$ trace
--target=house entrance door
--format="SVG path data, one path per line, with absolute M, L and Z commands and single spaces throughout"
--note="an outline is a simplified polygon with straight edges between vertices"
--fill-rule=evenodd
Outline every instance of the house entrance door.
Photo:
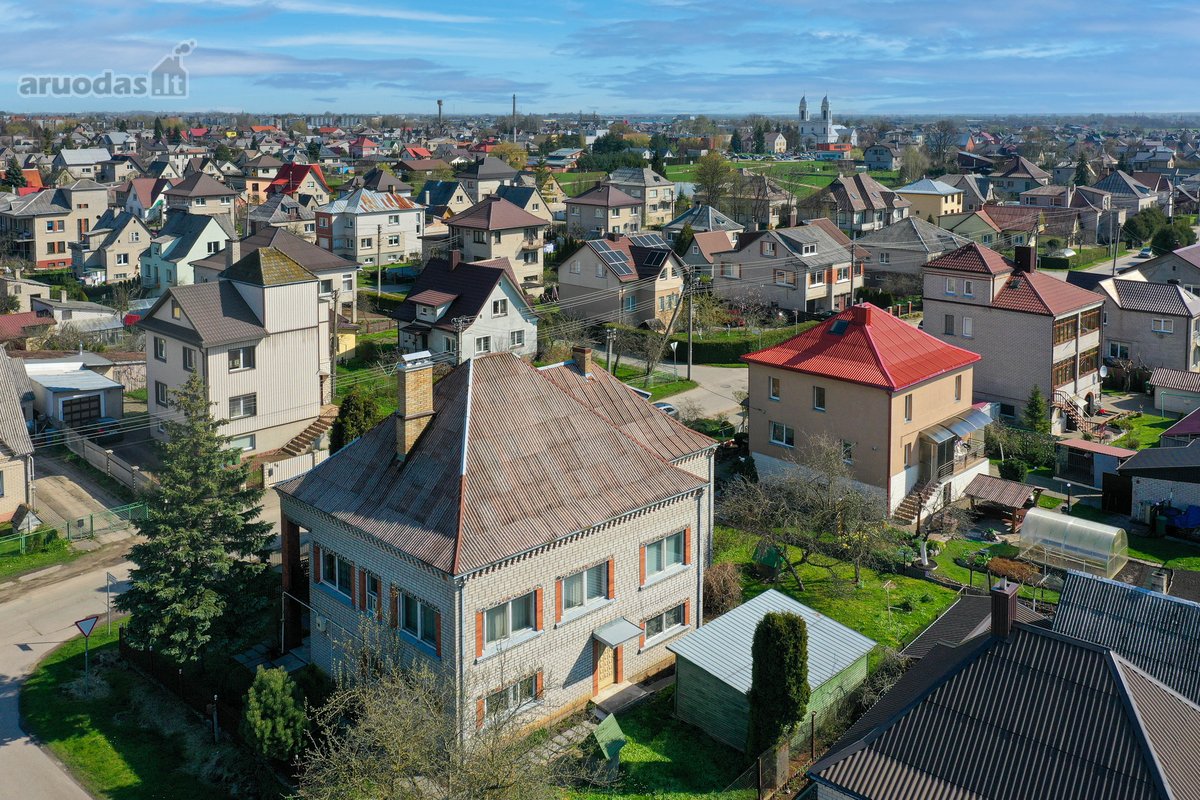
M 595 669 L 596 677 L 596 688 L 598 692 L 614 684 L 616 677 L 616 653 L 615 649 L 599 642 L 594 642 L 597 652 Z

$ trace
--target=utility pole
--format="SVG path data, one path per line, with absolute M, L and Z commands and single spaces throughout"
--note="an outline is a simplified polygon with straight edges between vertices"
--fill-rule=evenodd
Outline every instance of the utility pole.
M 606 328 L 606 371 L 611 374 L 611 367 L 612 353 L 615 335 L 615 330 L 611 328 Z
M 688 270 L 685 290 L 687 294 L 688 314 L 688 320 L 687 343 L 688 347 L 686 373 L 686 379 L 692 380 L 692 373 L 693 357 L 692 353 L 693 345 L 694 311 L 693 296 L 695 291 L 694 272 Z
M 451 322 L 456 331 L 457 345 L 457 365 L 462 363 L 463 346 L 462 334 L 466 327 L 470 325 L 473 320 L 473 317 L 463 316 L 454 318 Z
M 1112 261 L 1112 276 L 1117 276 L 1117 264 L 1118 244 L 1115 231 L 1116 213 L 1116 209 L 1112 206 L 1111 197 L 1109 200 L 1110 226 L 1110 245 L 1112 249 L 1113 256 Z
M 376 270 L 377 284 L 376 288 L 378 293 L 382 293 L 381 289 L 382 273 L 381 252 L 382 224 L 377 224 L 377 233 L 375 242 L 376 246 L 376 251 L 375 266 Z
M 331 307 L 330 318 L 330 403 L 336 399 L 336 367 L 338 343 L 338 318 L 340 306 L 339 302 L 340 288 L 334 288 L 332 296 L 333 302 Z

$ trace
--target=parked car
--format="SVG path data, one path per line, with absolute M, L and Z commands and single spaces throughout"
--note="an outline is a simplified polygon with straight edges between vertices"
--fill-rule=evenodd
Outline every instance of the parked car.
M 677 419 L 679 415 L 678 410 L 675 406 L 670 403 L 661 401 L 653 404 L 654 407 L 671 417 Z
M 649 392 L 626 384 L 631 391 L 632 391 L 646 400 L 650 400 L 653 395 Z
M 1142 259 L 1147 259 L 1154 257 L 1153 247 L 1143 247 L 1135 256 L 1135 258 Z

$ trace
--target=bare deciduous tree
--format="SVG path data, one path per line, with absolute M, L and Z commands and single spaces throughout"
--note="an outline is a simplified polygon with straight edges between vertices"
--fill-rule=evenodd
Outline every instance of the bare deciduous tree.
M 355 636 L 346 635 L 344 667 L 337 676 L 338 686 L 328 703 L 314 713 L 315 732 L 303 761 L 300 796 L 314 800 L 545 800 L 561 796 L 563 787 L 594 776 L 579 751 L 548 748 L 546 740 L 526 735 L 531 722 L 522 688 L 510 695 L 494 691 L 485 702 L 483 722 L 478 726 L 474 704 L 465 700 L 475 692 L 465 689 L 456 697 L 452 673 L 435 670 L 425 662 L 406 659 L 397 646 L 395 632 L 378 623 L 364 623 Z

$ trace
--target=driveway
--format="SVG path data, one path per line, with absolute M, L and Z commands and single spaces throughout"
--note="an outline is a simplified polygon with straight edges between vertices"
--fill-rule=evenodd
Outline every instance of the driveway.
M 105 608 L 105 573 L 110 572 L 121 582 L 114 589 L 124 591 L 130 563 L 124 562 L 114 567 L 102 568 L 33 590 L 22 596 L 0 605 L 0 776 L 0 800 L 87 800 L 91 797 L 71 779 L 54 760 L 29 739 L 19 725 L 19 685 L 40 659 L 56 646 L 78 634 L 73 622 L 93 614 L 100 614 L 102 625 Z
M 666 399 L 678 407 L 682 404 L 695 404 L 702 418 L 727 418 L 735 424 L 740 422 L 740 393 L 748 392 L 748 368 L 692 365 L 692 377 L 699 385 L 695 388 L 672 396 Z M 679 366 L 680 377 L 686 375 L 686 366 Z M 659 366 L 660 371 L 670 371 L 669 367 Z

